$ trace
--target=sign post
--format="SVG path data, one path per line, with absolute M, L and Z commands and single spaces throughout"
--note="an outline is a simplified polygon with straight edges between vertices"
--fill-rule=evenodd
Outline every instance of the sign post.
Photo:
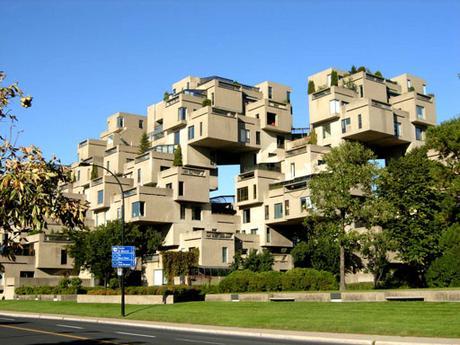
M 124 268 L 129 267 L 136 267 L 135 246 L 112 246 L 112 267 L 117 269 L 117 273 L 121 279 L 121 306 L 122 316 L 125 316 L 125 302 L 124 279 Z

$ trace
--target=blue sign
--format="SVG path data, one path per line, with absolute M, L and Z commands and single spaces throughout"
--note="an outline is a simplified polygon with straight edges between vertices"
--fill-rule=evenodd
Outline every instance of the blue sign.
M 112 268 L 131 267 L 135 267 L 136 265 L 135 246 L 112 246 Z

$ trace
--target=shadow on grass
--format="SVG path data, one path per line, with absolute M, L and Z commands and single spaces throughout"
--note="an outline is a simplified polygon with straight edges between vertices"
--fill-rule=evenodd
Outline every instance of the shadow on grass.
M 154 306 L 144 306 L 142 307 L 141 307 L 133 311 L 131 311 L 127 313 L 126 312 L 126 316 L 130 316 L 134 314 L 138 313 L 144 310 L 150 309 Z

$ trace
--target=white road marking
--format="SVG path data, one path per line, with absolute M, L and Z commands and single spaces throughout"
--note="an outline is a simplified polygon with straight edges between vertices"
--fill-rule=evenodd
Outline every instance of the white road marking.
M 0 320 L 13 321 L 15 321 L 15 319 L 10 318 L 6 318 L 0 317 Z
M 194 343 L 207 344 L 221 345 L 225 345 L 224 343 L 214 342 L 204 341 L 194 340 L 182 338 L 174 338 L 177 340 L 181 341 Z
M 56 326 L 61 327 L 76 329 L 83 329 L 83 327 L 74 326 L 70 325 L 58 324 L 56 324 Z
M 115 332 L 115 333 L 123 335 L 128 335 L 144 337 L 155 338 L 157 337 L 153 335 L 138 334 L 134 333 L 122 332 Z

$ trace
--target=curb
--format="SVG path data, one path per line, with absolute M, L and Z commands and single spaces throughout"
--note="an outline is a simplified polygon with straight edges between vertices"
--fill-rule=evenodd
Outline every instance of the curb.
M 129 326 L 173 331 L 182 331 L 206 334 L 226 335 L 273 339 L 278 339 L 298 341 L 304 341 L 320 343 L 329 343 L 361 345 L 451 345 L 460 344 L 460 340 L 444 338 L 440 339 L 425 338 L 413 338 L 389 340 L 382 336 L 359 334 L 310 334 L 290 334 L 285 331 L 277 330 L 271 330 L 263 331 L 255 329 L 246 331 L 233 329 L 229 327 L 212 328 L 218 326 L 213 326 L 203 325 L 210 328 L 196 328 L 197 325 L 182 326 L 156 323 L 156 324 L 133 320 L 115 320 L 97 318 L 73 316 L 45 314 L 6 312 L 0 310 L 0 315 L 14 317 L 54 320 L 107 324 Z

